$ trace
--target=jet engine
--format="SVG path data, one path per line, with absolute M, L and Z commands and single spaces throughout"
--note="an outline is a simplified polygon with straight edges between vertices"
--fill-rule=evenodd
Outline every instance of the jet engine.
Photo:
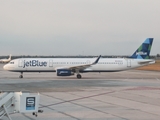
M 57 69 L 56 72 L 57 72 L 57 76 L 69 76 L 74 75 L 74 71 L 73 73 L 71 70 L 67 69 Z

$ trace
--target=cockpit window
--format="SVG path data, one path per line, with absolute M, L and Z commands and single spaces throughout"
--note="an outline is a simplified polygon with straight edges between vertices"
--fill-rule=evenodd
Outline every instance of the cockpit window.
M 14 62 L 10 62 L 10 64 L 14 64 Z

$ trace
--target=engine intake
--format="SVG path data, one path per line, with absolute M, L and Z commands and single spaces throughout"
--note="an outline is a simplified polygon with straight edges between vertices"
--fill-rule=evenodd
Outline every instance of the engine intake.
M 57 69 L 57 76 L 69 76 L 74 75 L 74 72 L 70 71 L 72 70 L 66 69 Z

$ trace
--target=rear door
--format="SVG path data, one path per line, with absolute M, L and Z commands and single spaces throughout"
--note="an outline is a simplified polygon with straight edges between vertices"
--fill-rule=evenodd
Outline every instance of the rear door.
M 53 67 L 53 61 L 51 60 L 49 60 L 49 67 Z
M 127 67 L 131 67 L 131 59 L 128 59 L 127 62 Z

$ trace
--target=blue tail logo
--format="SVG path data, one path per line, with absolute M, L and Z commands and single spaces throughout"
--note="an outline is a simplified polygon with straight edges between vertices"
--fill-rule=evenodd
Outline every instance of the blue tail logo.
M 149 57 L 152 45 L 153 41 L 153 38 L 147 38 L 142 44 L 134 53 L 130 58 L 139 59 L 149 59 Z

